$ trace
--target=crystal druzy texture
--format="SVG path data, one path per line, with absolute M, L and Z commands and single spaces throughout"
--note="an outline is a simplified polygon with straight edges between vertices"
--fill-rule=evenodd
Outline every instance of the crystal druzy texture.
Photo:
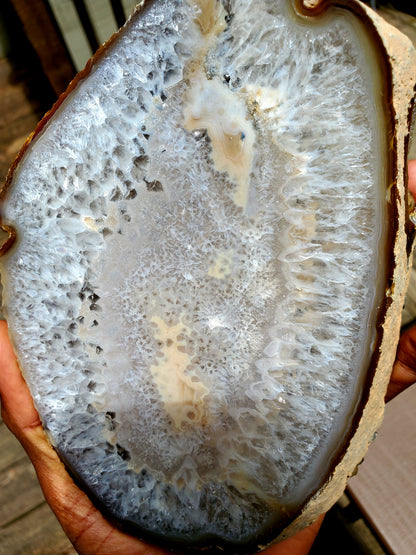
M 171 545 L 222 546 L 232 551 L 271 541 L 325 480 L 350 432 L 377 340 L 376 318 L 383 299 L 389 254 L 386 194 L 390 161 L 386 136 L 389 129 L 383 67 L 362 25 L 350 11 L 335 7 L 315 17 L 300 16 L 291 1 L 244 0 L 147 1 L 117 37 L 97 56 L 88 74 L 82 76 L 27 147 L 15 169 L 2 209 L 2 221 L 16 228 L 17 243 L 2 259 L 3 304 L 18 357 L 50 440 L 77 479 L 106 514 L 139 536 Z

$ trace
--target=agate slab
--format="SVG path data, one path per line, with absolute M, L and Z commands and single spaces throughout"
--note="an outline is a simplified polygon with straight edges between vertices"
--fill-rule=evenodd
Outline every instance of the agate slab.
M 404 184 L 406 145 L 415 74 L 415 54 L 409 41 L 357 1 L 313 2 L 232 0 L 144 1 L 121 31 L 102 48 L 41 123 L 16 160 L 2 193 L 1 220 L 8 237 L 1 261 L 3 305 L 18 358 L 49 439 L 73 475 L 107 517 L 138 537 L 181 550 L 256 551 L 306 525 L 337 499 L 381 421 L 384 394 L 393 362 L 409 265 L 411 238 Z

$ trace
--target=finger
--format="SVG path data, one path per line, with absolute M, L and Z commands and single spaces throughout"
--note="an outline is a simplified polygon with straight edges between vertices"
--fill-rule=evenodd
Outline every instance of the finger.
M 413 195 L 416 200 L 416 160 L 410 160 L 408 163 L 408 186 L 409 190 Z
M 47 500 L 77 552 L 81 555 L 138 555 L 166 555 L 166 551 L 151 546 L 131 536 L 120 531 L 110 524 L 96 508 L 86 494 L 75 485 L 56 453 L 49 444 L 42 430 L 38 428 L 32 435 L 28 452 L 37 473 L 40 484 Z
M 399 343 L 397 355 L 387 392 L 385 399 L 387 402 L 411 385 L 416 382 L 416 328 L 409 330 L 403 334 Z M 408 165 L 408 187 L 416 201 L 416 160 L 409 160 Z
M 324 519 L 325 515 L 321 515 L 313 524 L 302 530 L 294 536 L 270 548 L 264 552 L 264 555 L 307 555 L 309 552 L 315 540 Z
M 16 357 L 9 339 L 6 322 L 0 320 L 0 397 L 2 401 L 2 416 L 5 422 L 12 431 L 17 435 L 19 440 L 22 440 L 22 435 L 26 428 L 33 428 L 40 425 L 38 414 L 33 405 L 32 399 L 26 384 L 19 369 Z
M 416 327 L 413 327 L 402 335 L 399 344 L 396 358 L 386 396 L 386 401 L 390 400 L 408 387 L 416 382 Z

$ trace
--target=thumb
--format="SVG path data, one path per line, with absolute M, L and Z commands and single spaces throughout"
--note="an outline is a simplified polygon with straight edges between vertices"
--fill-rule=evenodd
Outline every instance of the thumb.
M 386 401 L 390 400 L 404 390 L 416 382 L 416 327 L 413 327 L 404 333 L 401 338 L 399 344 L 396 358 L 386 396 Z

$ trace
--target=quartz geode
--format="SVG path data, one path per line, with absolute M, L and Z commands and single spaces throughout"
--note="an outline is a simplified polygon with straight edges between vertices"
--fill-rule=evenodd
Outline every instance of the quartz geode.
M 1 263 L 4 309 L 18 358 L 50 440 L 73 475 L 107 516 L 133 534 L 171 547 L 255 550 L 306 525 L 337 498 L 380 422 L 385 388 L 393 359 L 406 280 L 410 239 L 406 231 L 406 200 L 403 182 L 407 121 L 414 83 L 409 71 L 415 59 L 409 43 L 358 2 L 293 2 L 289 0 L 161 0 L 143 2 L 122 31 L 104 46 L 42 122 L 15 162 L 3 192 L 2 223 L 9 236 Z

